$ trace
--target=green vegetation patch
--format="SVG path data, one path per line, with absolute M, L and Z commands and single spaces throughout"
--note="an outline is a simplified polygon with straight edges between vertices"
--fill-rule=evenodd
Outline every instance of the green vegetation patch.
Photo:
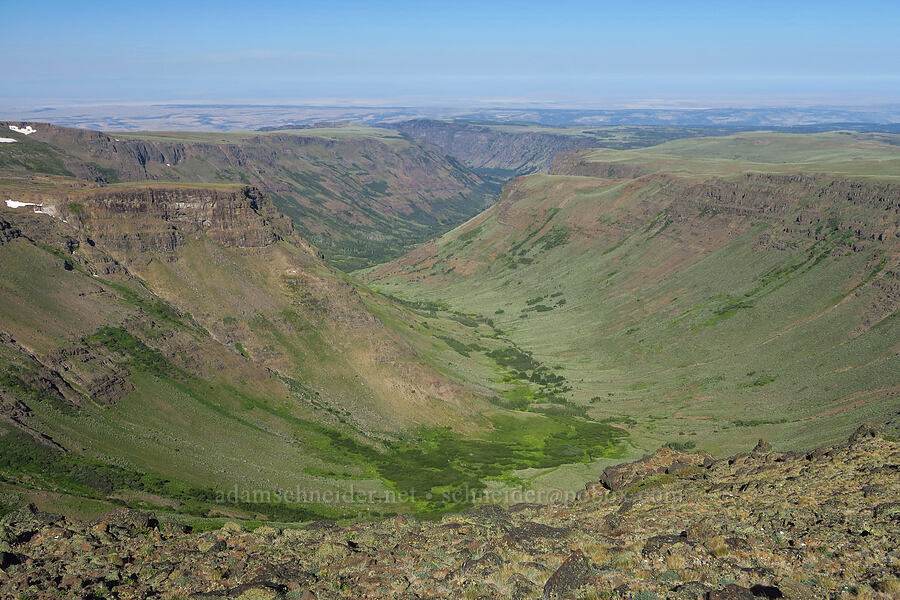
M 565 244 L 570 240 L 572 229 L 565 225 L 554 225 L 549 232 L 540 238 L 541 248 L 543 251 L 547 251 Z
M 448 346 L 463 356 L 468 357 L 470 356 L 470 347 L 463 343 L 455 339 L 448 336 L 438 335 L 436 337 L 441 340 L 445 342 Z
M 333 444 L 354 458 L 370 463 L 401 497 L 406 497 L 417 514 L 424 517 L 436 517 L 450 511 L 460 510 L 472 505 L 486 488 L 485 478 L 501 478 L 516 470 L 528 468 L 549 468 L 569 463 L 586 462 L 602 457 L 619 456 L 621 439 L 626 433 L 612 426 L 565 416 L 529 417 L 526 423 L 519 417 L 508 415 L 492 416 L 493 431 L 484 439 L 465 438 L 447 428 L 422 429 L 415 441 L 391 443 L 387 452 L 381 453 L 346 436 L 331 433 Z
M 130 366 L 160 377 L 167 377 L 179 372 L 159 351 L 150 348 L 138 338 L 122 328 L 104 327 L 85 339 L 86 343 L 103 345 L 112 352 L 129 357 Z

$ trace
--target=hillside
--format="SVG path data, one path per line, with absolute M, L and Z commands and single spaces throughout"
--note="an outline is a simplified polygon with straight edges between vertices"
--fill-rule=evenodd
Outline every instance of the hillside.
M 549 168 L 550 162 L 555 154 L 564 151 L 598 146 L 598 137 L 576 129 L 557 128 L 532 124 L 524 125 L 473 122 L 462 120 L 443 121 L 439 120 L 411 120 L 391 126 L 404 133 L 440 147 L 466 164 L 487 173 L 519 175 Z
M 266 192 L 280 210 L 291 217 L 299 232 L 323 251 L 332 263 L 349 270 L 398 256 L 407 249 L 466 220 L 493 202 L 498 189 L 435 147 L 408 139 L 391 130 L 352 125 L 339 125 L 280 130 L 212 133 L 186 132 L 107 133 L 58 127 L 40 123 L 17 123 L 13 126 L 32 127 L 37 131 L 27 136 L 11 133 L 19 143 L 5 145 L 0 160 L 0 168 L 21 173 L 43 173 L 72 176 L 92 182 L 119 183 L 148 181 L 253 185 Z
M 137 501 L 142 491 L 151 493 L 150 504 L 180 497 L 191 514 L 204 515 L 209 509 L 205 491 L 238 485 L 269 490 L 301 485 L 313 490 L 338 490 L 354 484 L 383 493 L 389 489 L 366 454 L 351 460 L 342 445 L 356 443 L 371 452 L 400 435 L 430 425 L 471 430 L 476 403 L 467 392 L 431 371 L 373 316 L 350 284 L 294 233 L 290 223 L 259 190 L 249 187 L 159 186 L 111 186 L 39 193 L 41 205 L 0 208 L 2 271 L 0 278 L 3 377 L 0 386 L 3 425 L 4 472 L 14 494 L 34 488 L 91 499 L 95 510 L 113 499 Z M 86 481 L 70 471 L 72 461 L 92 474 Z M 24 444 L 33 448 L 20 456 L 11 450 Z M 19 193 L 20 203 L 39 199 Z
M 487 402 L 487 391 L 451 376 L 394 330 L 394 323 L 425 327 L 416 311 L 358 287 L 294 231 L 291 221 L 279 212 L 267 194 L 252 186 L 186 183 L 90 184 L 76 177 L 8 173 L 2 182 L 0 216 L 0 368 L 0 508 L 28 501 L 83 518 L 117 506 L 155 507 L 190 521 L 220 523 L 225 516 L 265 521 L 410 513 L 433 516 L 472 505 L 466 491 L 519 482 L 511 473 L 524 469 L 551 470 L 568 463 L 587 464 L 599 458 L 621 456 L 624 433 L 607 424 L 577 421 L 565 416 L 503 411 Z M 449 318 L 435 321 L 432 343 L 440 343 L 438 329 L 462 325 Z M 300 505 L 284 501 L 283 492 L 301 490 L 307 500 Z M 461 490 L 462 497 L 443 497 L 448 490 Z M 248 496 L 222 496 L 231 490 Z
M 500 380 L 481 370 L 492 354 L 473 352 L 455 370 L 497 391 L 499 405 L 529 410 L 551 403 L 628 429 L 630 443 L 649 451 L 665 443 L 708 450 L 716 454 L 732 452 L 763 436 L 781 449 L 798 449 L 837 440 L 865 419 L 881 420 L 898 412 L 898 241 L 900 201 L 897 136 L 841 133 L 806 135 L 752 133 L 737 136 L 675 141 L 637 151 L 587 150 L 558 156 L 550 174 L 533 174 L 508 183 L 498 204 L 447 235 L 367 274 L 372 286 L 394 296 L 438 304 L 474 318 L 489 318 L 521 355 L 531 356 Z M 478 332 L 459 336 L 460 344 L 478 343 Z
M 900 542 L 897 468 L 900 446 L 870 427 L 862 427 L 843 445 L 797 453 L 778 453 L 762 441 L 750 452 L 724 459 L 663 449 L 634 464 L 611 468 L 577 498 L 547 506 L 521 503 L 506 509 L 490 504 L 431 523 L 402 518 L 341 526 L 324 520 L 299 528 L 260 527 L 250 532 L 234 521 L 214 531 L 192 533 L 176 523 L 161 522 L 151 513 L 118 511 L 85 525 L 26 507 L 0 520 L 0 597 L 54 598 L 58 595 L 266 600 L 313 598 L 604 598 L 710 600 L 860 598 L 888 600 L 900 592 L 897 551 Z

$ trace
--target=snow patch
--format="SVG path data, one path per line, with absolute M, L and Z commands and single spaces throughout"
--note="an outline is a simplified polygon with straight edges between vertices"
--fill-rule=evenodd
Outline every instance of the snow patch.
M 14 125 L 9 125 L 9 129 L 15 132 L 20 133 L 27 136 L 38 131 L 30 125 L 25 126 L 24 128 L 20 128 Z
M 19 141 L 13 138 L 0 137 L 0 143 L 14 143 Z
M 42 203 L 32 203 L 16 201 L 11 199 L 6 199 L 6 206 L 14 209 L 27 207 L 31 207 L 34 213 L 39 214 L 44 214 L 58 218 L 59 216 L 59 212 L 55 205 L 45 205 Z
M 32 203 L 16 201 L 11 199 L 7 199 L 6 202 L 7 207 L 12 208 L 20 208 L 28 206 L 36 207 L 40 207 L 43 205 L 41 204 Z

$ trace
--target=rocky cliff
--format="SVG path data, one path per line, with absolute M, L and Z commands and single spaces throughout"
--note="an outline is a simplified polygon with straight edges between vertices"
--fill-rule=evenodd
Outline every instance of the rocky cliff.
M 186 238 L 204 236 L 226 247 L 263 247 L 292 234 L 293 228 L 290 222 L 275 209 L 270 199 L 256 188 L 224 189 L 197 187 L 159 187 L 105 188 L 63 202 L 58 208 L 60 215 L 95 241 L 112 250 L 130 255 L 158 249 L 171 252 L 184 245 Z

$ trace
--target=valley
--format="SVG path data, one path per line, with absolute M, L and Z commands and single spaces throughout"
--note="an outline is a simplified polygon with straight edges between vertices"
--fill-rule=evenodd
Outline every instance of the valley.
M 616 147 L 566 132 L 494 125 L 496 161 L 481 150 L 456 158 L 445 140 L 350 124 L 254 132 L 87 132 L 38 123 L 0 150 L 0 261 L 2 474 L 0 502 L 11 509 L 25 500 L 80 518 L 121 506 L 148 508 L 199 529 L 216 527 L 229 517 L 249 523 L 342 519 L 369 520 L 399 513 L 434 519 L 488 500 L 526 496 L 540 502 L 573 496 L 607 467 L 665 446 L 727 455 L 764 436 L 782 451 L 836 441 L 865 419 L 896 425 L 898 145 L 895 134 L 853 132 L 798 134 L 751 132 L 650 143 L 698 131 L 609 129 Z M 578 138 L 574 147 L 557 143 L 566 136 Z
M 532 362 L 500 380 L 482 367 L 492 361 L 490 351 L 457 358 L 460 377 L 476 378 L 498 391 L 501 405 L 537 408 L 547 402 L 542 372 L 567 382 L 566 402 L 557 405 L 627 429 L 635 453 L 665 445 L 702 448 L 715 453 L 732 452 L 761 437 L 789 450 L 840 439 L 858 421 L 896 421 L 898 356 L 898 155 L 895 136 L 845 133 L 790 135 L 759 132 L 712 138 L 678 140 L 640 150 L 584 150 L 557 154 L 549 174 L 533 174 L 510 181 L 497 204 L 459 228 L 395 261 L 365 273 L 371 286 L 398 298 L 435 303 L 477 319 L 488 318 L 513 346 L 529 350 Z M 480 333 L 470 329 L 457 343 L 478 343 Z
M 0 51 L 6 74 L 0 92 L 0 600 L 897 600 L 900 596 L 900 176 L 900 2 L 452 2 L 4 2 Z

